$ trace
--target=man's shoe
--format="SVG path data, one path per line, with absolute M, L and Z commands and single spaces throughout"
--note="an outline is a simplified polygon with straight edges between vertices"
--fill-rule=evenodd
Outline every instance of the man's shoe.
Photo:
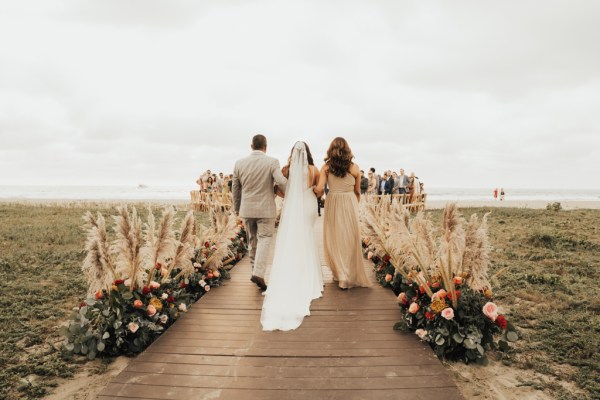
M 259 287 L 261 291 L 265 291 L 267 290 L 267 286 L 263 278 L 253 275 L 250 280 L 254 283 Z

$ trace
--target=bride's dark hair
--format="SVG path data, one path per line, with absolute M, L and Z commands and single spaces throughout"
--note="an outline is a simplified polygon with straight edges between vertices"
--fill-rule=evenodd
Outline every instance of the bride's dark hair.
M 314 166 L 314 163 L 312 155 L 309 147 L 306 142 L 301 142 L 305 145 L 307 156 L 308 164 Z M 294 151 L 295 143 L 294 145 L 290 153 L 289 161 L 290 161 Z M 289 162 L 288 160 L 288 164 L 289 166 Z
M 336 137 L 331 143 L 329 148 L 327 151 L 327 155 L 324 161 L 329 167 L 329 172 L 335 176 L 343 178 L 348 173 L 349 169 L 352 164 L 352 160 L 354 157 L 346 140 L 341 137 Z

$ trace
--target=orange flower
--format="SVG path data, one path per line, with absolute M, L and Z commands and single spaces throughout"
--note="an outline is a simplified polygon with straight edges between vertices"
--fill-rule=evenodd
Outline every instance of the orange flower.
M 385 279 L 386 282 L 391 282 L 393 278 L 394 277 L 390 274 L 386 274 Z

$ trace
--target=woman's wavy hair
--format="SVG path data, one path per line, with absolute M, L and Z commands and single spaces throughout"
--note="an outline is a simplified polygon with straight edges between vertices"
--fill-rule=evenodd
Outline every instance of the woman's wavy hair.
M 352 160 L 354 157 L 350 148 L 346 140 L 341 137 L 336 137 L 331 143 L 329 148 L 327 151 L 327 155 L 324 161 L 329 167 L 329 172 L 335 176 L 343 178 L 348 173 L 349 169 L 352 164 Z
M 307 156 L 308 164 L 314 166 L 314 163 L 312 155 L 309 147 L 306 142 L 301 142 L 305 145 Z M 289 159 L 290 161 L 291 160 L 293 153 L 295 145 L 295 143 L 291 150 Z M 288 167 L 289 165 L 289 161 L 288 162 Z

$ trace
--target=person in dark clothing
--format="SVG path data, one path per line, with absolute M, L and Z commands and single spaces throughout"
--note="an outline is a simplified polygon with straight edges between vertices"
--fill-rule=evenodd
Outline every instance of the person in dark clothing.
M 364 175 L 364 171 L 362 170 L 361 169 L 360 191 L 362 195 L 366 194 L 367 190 L 369 186 L 369 179 Z

